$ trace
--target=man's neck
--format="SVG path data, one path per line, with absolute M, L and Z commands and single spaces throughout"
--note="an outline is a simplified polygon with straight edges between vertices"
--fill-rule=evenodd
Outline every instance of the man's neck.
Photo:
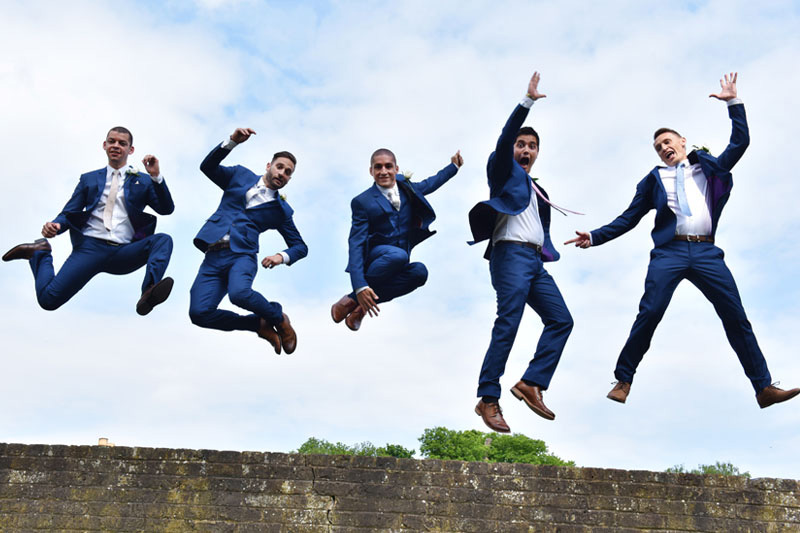
M 125 161 L 120 163 L 116 163 L 109 161 L 108 166 L 114 169 L 119 170 L 124 167 L 127 166 L 127 161 Z

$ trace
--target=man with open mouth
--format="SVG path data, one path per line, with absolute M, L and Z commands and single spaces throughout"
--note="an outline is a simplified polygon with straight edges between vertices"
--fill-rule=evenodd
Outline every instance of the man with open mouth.
M 521 127 L 533 103 L 546 96 L 538 91 L 540 76 L 536 71 L 529 82 L 527 93 L 505 124 L 494 151 L 489 158 L 487 169 L 490 199 L 476 205 L 468 214 L 474 240 L 472 244 L 488 239 L 489 243 L 484 257 L 490 261 L 491 282 L 497 294 L 497 315 L 481 370 L 477 395 L 481 398 L 474 410 L 493 431 L 508 433 L 510 429 L 504 419 L 499 405 L 500 383 L 526 304 L 532 307 L 543 321 L 544 327 L 533 358 L 519 382 L 511 390 L 513 395 L 541 417 L 552 421 L 556 416 L 543 402 L 542 391 L 547 390 L 573 326 L 573 321 L 559 290 L 542 263 L 558 260 L 559 256 L 552 243 L 549 234 L 551 206 L 545 191 L 531 179 L 529 173 L 539 154 L 539 135 L 532 127 Z
M 152 155 L 146 155 L 143 160 L 147 173 L 140 172 L 128 164 L 128 156 L 134 153 L 133 136 L 127 128 L 117 126 L 108 131 L 103 146 L 108 162 L 106 167 L 83 174 L 70 199 L 56 218 L 44 224 L 41 233 L 44 238 L 16 246 L 3 255 L 3 260 L 28 259 L 34 275 L 37 300 L 42 309 L 55 310 L 72 298 L 91 279 L 99 273 L 128 274 L 146 265 L 141 295 L 136 305 L 136 312 L 144 316 L 169 297 L 173 286 L 172 278 L 164 276 L 171 256 L 173 245 L 171 236 L 161 233 L 155 234 L 156 216 L 142 212 L 147 205 L 161 215 L 173 213 L 174 204 L 160 169 L 159 159 Z M 56 275 L 48 239 L 69 230 L 73 250 Z
M 577 237 L 566 242 L 584 249 L 602 244 L 619 236 L 635 227 L 643 216 L 652 209 L 656 209 L 655 224 L 652 234 L 654 243 L 645 283 L 645 289 L 633 327 L 618 359 L 615 371 L 617 382 L 607 397 L 615 402 L 625 403 L 630 391 L 635 371 L 650 345 L 652 336 L 668 305 L 673 293 L 680 281 L 687 279 L 695 285 L 713 305 L 723 324 L 727 337 L 755 391 L 758 405 L 762 408 L 791 399 L 800 393 L 800 389 L 782 390 L 772 384 L 770 373 L 746 315 L 734 280 L 724 261 L 724 252 L 714 244 L 719 218 L 733 186 L 731 170 L 743 155 L 749 143 L 749 135 L 744 106 L 737 96 L 737 72 L 720 79 L 721 91 L 709 96 L 726 102 L 733 127 L 729 144 L 719 156 L 715 157 L 703 150 L 686 151 L 686 139 L 670 128 L 659 128 L 654 135 L 654 149 L 665 166 L 657 166 L 637 185 L 636 193 L 629 207 L 611 223 L 591 232 L 576 231 Z

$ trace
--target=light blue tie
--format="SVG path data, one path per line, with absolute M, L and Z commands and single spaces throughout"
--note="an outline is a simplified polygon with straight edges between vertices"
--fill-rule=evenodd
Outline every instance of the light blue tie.
M 679 209 L 684 215 L 688 217 L 692 216 L 686 196 L 685 189 L 685 179 L 684 172 L 685 164 L 680 162 L 676 170 L 676 191 Z

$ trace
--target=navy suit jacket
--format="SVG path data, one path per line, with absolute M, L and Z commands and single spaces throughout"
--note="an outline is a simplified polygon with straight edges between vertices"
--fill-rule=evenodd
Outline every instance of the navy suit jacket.
M 675 234 L 677 219 L 673 211 L 668 207 L 666 193 L 656 166 L 637 186 L 635 195 L 629 207 L 612 222 L 591 232 L 592 244 L 599 245 L 617 237 L 632 229 L 649 210 L 656 209 L 655 226 L 651 233 L 656 248 L 672 240 Z M 712 222 L 712 238 L 715 234 L 721 213 L 729 197 L 733 184 L 733 180 L 730 171 L 744 153 L 749 143 L 749 135 L 744 105 L 737 104 L 728 107 L 728 112 L 732 122 L 732 131 L 729 144 L 719 157 L 715 157 L 704 151 L 693 151 L 687 156 L 691 165 L 699 163 L 707 181 L 709 193 L 708 198 Z
M 525 210 L 530 203 L 533 192 L 530 177 L 513 157 L 513 150 L 517 134 L 529 112 L 528 108 L 517 105 L 504 127 L 498 140 L 495 152 L 490 155 L 487 166 L 487 174 L 490 191 L 490 199 L 477 204 L 469 211 L 469 221 L 474 240 L 468 243 L 472 245 L 492 237 L 494 231 L 498 213 L 516 215 Z M 544 233 L 544 242 L 542 252 L 542 260 L 546 262 L 559 260 L 560 254 L 554 248 L 550 235 L 551 210 L 549 205 L 537 196 L 537 206 Z M 492 244 L 491 239 L 484 256 L 488 260 L 491 256 Z M 543 195 L 549 198 L 543 188 L 537 184 Z
M 148 174 L 139 172 L 134 174 L 127 174 L 123 186 L 125 203 L 129 219 L 134 229 L 133 242 L 154 234 L 157 220 L 154 215 L 142 211 L 148 205 L 159 214 L 168 215 L 174 211 L 174 204 L 164 179 L 159 185 Z M 107 166 L 100 169 L 82 174 L 72 195 L 60 213 L 53 221 L 61 225 L 59 234 L 69 229 L 73 248 L 85 239 L 82 232 L 92 212 L 97 206 L 104 190 L 107 177 Z M 125 172 L 131 167 L 124 167 L 121 171 Z
M 349 238 L 349 260 L 346 271 L 350 273 L 351 281 L 354 291 L 369 284 L 365 280 L 366 260 L 370 250 L 377 245 L 394 243 L 402 233 L 408 242 L 408 253 L 416 245 L 434 234 L 428 227 L 435 219 L 435 213 L 425 197 L 439 188 L 458 172 L 458 167 L 451 163 L 436 174 L 420 182 L 411 182 L 402 175 L 395 176 L 397 183 L 411 203 L 412 211 L 411 226 L 407 228 L 397 228 L 391 223 L 394 209 L 375 184 L 351 201 L 352 223 Z
M 206 222 L 194 239 L 194 245 L 204 253 L 209 245 L 229 234 L 231 250 L 237 253 L 259 253 L 259 234 L 269 229 L 277 229 L 289 247 L 284 252 L 291 258 L 287 264 L 291 264 L 307 255 L 308 250 L 292 219 L 293 210 L 279 195 L 275 201 L 265 203 L 250 209 L 246 209 L 246 193 L 262 178 L 245 167 L 238 165 L 231 167 L 221 166 L 220 162 L 229 154 L 230 150 L 222 148 L 220 144 L 211 151 L 202 162 L 200 168 L 202 172 L 224 191 L 219 207 Z

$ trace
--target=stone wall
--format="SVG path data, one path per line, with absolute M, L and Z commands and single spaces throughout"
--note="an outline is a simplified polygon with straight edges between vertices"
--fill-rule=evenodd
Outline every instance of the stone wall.
M 366 531 L 563 532 L 706 531 L 778 532 L 800 531 L 800 482 L 792 480 L 710 476 L 604 469 L 345 456 L 310 456 L 269 453 L 114 447 L 0 444 L 0 531 L 65 530 L 93 531 L 324 532 Z

